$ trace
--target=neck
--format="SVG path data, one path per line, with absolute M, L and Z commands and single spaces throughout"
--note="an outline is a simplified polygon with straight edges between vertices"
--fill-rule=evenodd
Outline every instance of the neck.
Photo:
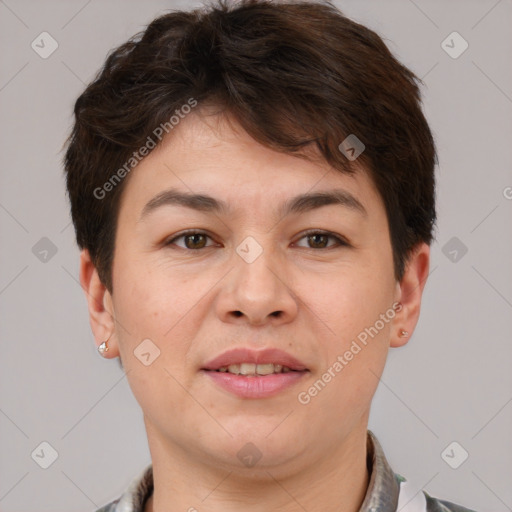
M 298 512 L 318 510 L 326 512 L 357 512 L 364 500 L 369 480 L 366 459 L 366 447 L 367 435 L 366 426 L 350 433 L 338 447 L 307 460 L 305 455 L 297 457 L 288 467 L 270 466 L 248 468 L 241 471 L 239 467 L 215 466 L 193 457 L 178 446 L 165 443 L 153 432 L 147 431 L 153 466 L 154 491 L 143 512 L 195 511 L 208 512 L 234 512 L 242 509 L 247 512 L 261 512 L 271 510 L 283 512 Z

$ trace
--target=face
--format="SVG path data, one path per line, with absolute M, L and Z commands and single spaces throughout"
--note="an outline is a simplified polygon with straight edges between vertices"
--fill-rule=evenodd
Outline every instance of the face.
M 104 305 L 112 317 L 111 356 L 120 355 L 132 390 L 143 411 L 150 445 L 220 466 L 240 465 L 238 452 L 250 441 L 262 455 L 259 467 L 311 464 L 344 443 L 357 429 L 366 429 L 370 404 L 383 369 L 390 342 L 401 325 L 396 322 L 405 313 L 392 309 L 404 292 L 394 278 L 392 250 L 384 205 L 369 176 L 362 170 L 350 177 L 318 161 L 313 162 L 273 151 L 258 144 L 232 121 L 198 112 L 189 114 L 169 136 L 132 171 L 123 194 L 118 220 L 113 269 L 113 294 L 104 293 Z M 258 357 L 267 349 L 278 349 L 302 365 L 305 370 L 265 376 L 240 376 L 204 369 L 216 357 L 234 348 L 248 349 L 261 362 L 272 362 Z M 298 202 L 296 197 L 337 191 L 337 199 L 305 198 Z M 208 196 L 213 199 L 186 201 L 180 194 Z M 270 353 L 269 357 L 281 361 L 282 354 Z

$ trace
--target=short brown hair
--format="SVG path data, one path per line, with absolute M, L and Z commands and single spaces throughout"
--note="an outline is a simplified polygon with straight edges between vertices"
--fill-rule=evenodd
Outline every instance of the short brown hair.
M 104 285 L 112 293 L 112 267 L 119 201 L 128 177 L 109 187 L 109 193 L 99 199 L 97 192 L 132 156 L 145 143 L 157 127 L 166 124 L 174 113 L 193 98 L 198 105 L 213 104 L 231 114 L 254 139 L 270 148 L 302 157 L 313 147 L 331 165 L 342 172 L 355 173 L 354 163 L 339 148 L 340 142 L 353 133 L 366 147 L 356 161 L 367 169 L 383 200 L 388 218 L 396 279 L 401 280 L 408 258 L 418 242 L 431 243 L 436 219 L 434 170 L 437 158 L 433 137 L 422 111 L 418 84 L 422 81 L 395 58 L 375 32 L 347 18 L 331 2 L 244 0 L 235 3 L 219 0 L 216 4 L 190 11 L 172 11 L 153 20 L 146 28 L 110 53 L 98 75 L 79 97 L 74 106 L 75 122 L 68 140 L 64 161 L 73 222 L 79 247 L 88 249 Z

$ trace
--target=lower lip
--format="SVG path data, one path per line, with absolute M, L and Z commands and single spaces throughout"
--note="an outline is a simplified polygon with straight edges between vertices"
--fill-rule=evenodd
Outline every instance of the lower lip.
M 242 398 L 264 398 L 273 396 L 284 390 L 300 380 L 308 371 L 293 371 L 285 373 L 273 374 L 262 376 L 245 376 L 237 375 L 225 372 L 202 370 L 205 373 L 217 384 L 224 389 Z

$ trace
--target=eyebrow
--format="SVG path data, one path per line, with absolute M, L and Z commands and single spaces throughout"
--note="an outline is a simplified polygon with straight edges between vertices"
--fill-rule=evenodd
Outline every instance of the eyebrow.
M 348 191 L 341 189 L 306 193 L 293 197 L 282 204 L 278 212 L 280 217 L 307 212 L 328 205 L 338 205 L 354 211 L 366 217 L 368 213 L 362 203 Z M 170 188 L 161 192 L 148 201 L 142 210 L 139 221 L 143 220 L 150 213 L 163 206 L 180 206 L 199 211 L 228 215 L 231 211 L 227 203 L 208 195 L 189 193 Z

